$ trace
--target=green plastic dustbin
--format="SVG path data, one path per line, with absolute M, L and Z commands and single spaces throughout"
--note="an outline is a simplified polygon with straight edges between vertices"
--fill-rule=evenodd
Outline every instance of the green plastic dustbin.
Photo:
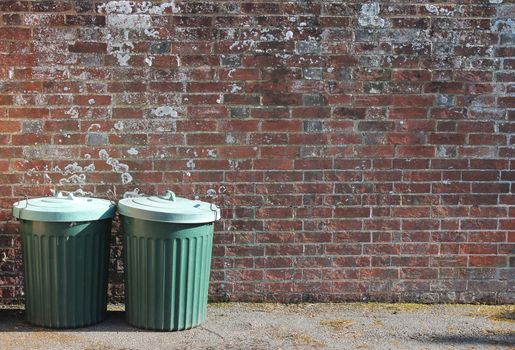
M 220 210 L 217 206 L 204 202 L 177 197 L 170 190 L 162 196 L 144 197 L 122 199 L 117 205 L 124 233 L 125 290 L 126 322 L 136 327 L 155 330 L 170 331 L 189 329 L 200 325 L 206 318 L 214 221 L 220 219 Z
M 20 220 L 24 271 L 25 297 L 25 312 L 27 321 L 35 325 L 53 328 L 77 328 L 97 323 L 105 319 L 107 302 L 107 279 L 109 244 L 112 218 L 116 211 L 116 206 L 107 200 L 82 197 L 67 196 L 57 193 L 55 197 L 27 199 L 13 204 L 13 216 Z

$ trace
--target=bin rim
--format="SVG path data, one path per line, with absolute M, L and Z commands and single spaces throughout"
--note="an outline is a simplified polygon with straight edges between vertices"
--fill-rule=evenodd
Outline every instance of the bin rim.
M 108 200 L 89 197 L 76 197 L 69 193 L 66 197 L 59 191 L 54 197 L 41 197 L 21 200 L 13 204 L 12 213 L 15 218 L 22 220 L 49 222 L 76 222 L 102 220 L 112 218 L 116 213 L 116 205 Z
M 192 200 L 182 197 L 178 197 L 171 191 L 166 191 L 164 195 L 158 196 L 127 198 L 122 199 L 118 203 L 118 211 L 120 215 L 148 221 L 163 222 L 183 224 L 198 224 L 215 222 L 221 218 L 220 212 L 220 208 L 214 204 L 205 202 L 198 200 Z

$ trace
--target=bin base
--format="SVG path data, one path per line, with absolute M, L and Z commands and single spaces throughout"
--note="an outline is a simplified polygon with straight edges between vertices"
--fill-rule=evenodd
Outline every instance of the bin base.
M 91 322 L 85 323 L 77 323 L 65 324 L 65 321 L 59 321 L 55 324 L 43 323 L 41 323 L 36 320 L 30 320 L 30 319 L 26 317 L 26 321 L 30 324 L 34 326 L 53 329 L 75 329 L 87 327 L 92 326 L 98 324 L 102 322 L 106 319 L 106 316 L 104 316 L 97 320 L 92 320 Z

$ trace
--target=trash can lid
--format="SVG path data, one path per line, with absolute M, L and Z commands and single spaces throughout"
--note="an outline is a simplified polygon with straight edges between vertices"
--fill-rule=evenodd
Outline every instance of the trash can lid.
M 220 219 L 220 208 L 213 204 L 205 202 L 178 197 L 171 191 L 166 191 L 164 195 L 147 197 L 126 198 L 119 201 L 118 206 L 118 212 L 122 215 L 134 218 L 151 221 L 175 223 L 192 224 L 213 222 Z
M 21 200 L 13 204 L 13 216 L 17 218 L 25 220 L 49 222 L 62 222 L 89 221 L 105 219 L 113 217 L 116 211 L 116 205 L 107 200 L 103 199 L 84 197 L 74 197 L 71 193 L 66 196 L 59 192 L 53 197 L 45 197 Z

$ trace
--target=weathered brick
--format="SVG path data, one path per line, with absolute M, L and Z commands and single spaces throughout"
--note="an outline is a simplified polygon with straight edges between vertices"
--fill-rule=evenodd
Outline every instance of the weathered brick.
M 52 187 L 76 191 L 76 184 L 61 185 L 62 170 L 73 161 L 83 168 L 93 163 L 95 170 L 88 172 L 82 189 L 102 198 L 114 190 L 120 196 L 137 188 L 149 196 L 170 189 L 185 197 L 207 199 L 223 206 L 223 218 L 215 227 L 211 296 L 225 300 L 338 301 L 371 298 L 379 300 L 440 301 L 513 300 L 513 289 L 506 282 L 511 276 L 513 241 L 513 140 L 513 36 L 507 22 L 514 5 L 438 4 L 429 6 L 403 3 L 376 5 L 331 1 L 177 2 L 178 13 L 167 7 L 163 13 L 139 13 L 131 1 L 131 14 L 107 12 L 90 1 L 6 1 L 0 3 L 0 194 L 8 205 L 23 189 L 35 196 L 47 195 Z M 0 272 L 0 280 L 4 281 L 0 303 L 21 299 L 19 242 L 12 242 L 18 227 L 7 210 L 1 210 L 0 248 L 6 247 L 8 262 Z M 115 226 L 111 270 L 111 301 L 122 298 L 121 234 Z M 113 164 L 122 164 L 133 181 L 125 183 Z M 363 18 L 363 9 L 371 11 L 378 14 Z
M 304 67 L 303 70 L 303 75 L 304 79 L 317 80 L 321 80 L 323 77 L 323 68 L 317 67 Z
M 316 41 L 300 41 L 298 42 L 297 43 L 297 51 L 300 55 L 309 54 L 316 54 L 320 52 L 320 43 Z
M 222 66 L 229 67 L 237 67 L 241 66 L 241 57 L 237 55 L 221 55 L 220 58 L 220 63 Z
M 108 143 L 108 134 L 106 133 L 88 133 L 87 136 L 87 144 L 91 146 L 107 145 Z

